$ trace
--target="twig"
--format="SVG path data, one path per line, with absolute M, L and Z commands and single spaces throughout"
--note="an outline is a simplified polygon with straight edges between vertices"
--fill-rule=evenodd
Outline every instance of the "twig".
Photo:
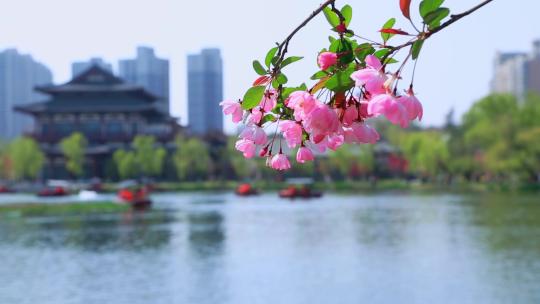
M 421 40 L 426 40 L 432 36 L 433 34 L 437 33 L 447 27 L 461 19 L 471 14 L 494 0 L 486 0 L 474 7 L 464 12 L 459 14 L 451 15 L 449 20 L 445 22 L 431 31 L 423 32 L 418 35 L 418 39 L 413 40 L 401 45 L 393 47 L 391 46 L 386 46 L 391 50 L 380 60 L 383 62 L 392 54 L 398 51 L 403 48 L 413 45 L 416 41 Z
M 278 50 L 279 58 L 275 64 L 274 75 L 278 73 L 280 69 L 280 65 L 284 58 L 288 50 L 288 46 L 292 38 L 304 27 L 314 18 L 322 12 L 326 7 L 330 5 L 334 5 L 336 0 L 328 0 L 321 4 L 317 10 L 313 11 L 300 25 L 291 32 L 283 42 L 278 45 Z

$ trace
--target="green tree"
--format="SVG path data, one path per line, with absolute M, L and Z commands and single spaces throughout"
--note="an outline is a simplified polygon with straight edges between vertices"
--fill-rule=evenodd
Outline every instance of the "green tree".
M 345 145 L 335 151 L 329 152 L 329 162 L 334 169 L 335 167 L 341 176 L 350 179 L 361 176 L 361 175 L 365 176 L 373 172 L 374 164 L 374 155 L 372 146 L 364 145 Z
M 79 132 L 76 132 L 65 138 L 60 142 L 60 147 L 64 156 L 66 159 L 66 169 L 72 174 L 77 177 L 82 176 L 84 172 L 85 152 L 88 142 L 84 136 L 84 135 Z
M 7 154 L 11 168 L 13 177 L 17 179 L 36 179 L 45 162 L 45 157 L 36 141 L 30 138 L 24 137 L 20 137 L 10 143 L 7 149 Z
M 163 165 L 167 154 L 165 149 L 161 147 L 157 148 L 155 146 L 155 139 L 153 136 L 139 135 L 134 138 L 132 145 L 134 152 L 134 156 L 137 168 L 138 168 L 138 173 L 143 175 L 150 176 L 156 176 L 160 175 L 163 171 Z
M 113 155 L 113 159 L 117 169 L 119 177 L 122 179 L 127 179 L 136 177 L 138 173 L 134 152 L 130 151 L 126 151 L 121 149 L 115 151 Z
M 446 173 L 448 170 L 449 155 L 447 141 L 444 134 L 436 131 L 422 131 L 405 134 L 401 142 L 400 148 L 404 154 L 409 163 L 409 170 L 413 172 L 418 173 L 426 177 L 434 177 L 441 173 Z
M 211 159 L 206 144 L 197 138 L 184 139 L 180 137 L 176 139 L 176 151 L 173 156 L 173 160 L 177 173 L 177 175 L 181 180 L 206 178 L 211 165 Z

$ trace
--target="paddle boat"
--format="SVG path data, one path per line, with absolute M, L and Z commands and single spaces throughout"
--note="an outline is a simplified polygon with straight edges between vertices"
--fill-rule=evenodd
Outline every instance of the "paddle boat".
M 301 198 L 305 199 L 314 198 L 318 198 L 322 196 L 322 192 L 312 190 L 313 179 L 309 178 L 293 178 L 287 179 L 287 183 L 289 186 L 278 193 L 281 198 L 287 198 L 292 199 Z
M 146 209 L 152 205 L 152 201 L 148 196 L 150 191 L 146 185 L 141 185 L 135 181 L 128 181 L 120 184 L 119 188 L 120 188 L 117 195 L 120 201 L 124 203 L 129 204 L 132 208 L 141 210 L 142 209 Z
M 235 193 L 240 196 L 249 196 L 258 195 L 259 193 L 260 192 L 251 185 L 252 184 L 246 183 L 242 183 L 244 184 L 240 184 L 236 189 Z

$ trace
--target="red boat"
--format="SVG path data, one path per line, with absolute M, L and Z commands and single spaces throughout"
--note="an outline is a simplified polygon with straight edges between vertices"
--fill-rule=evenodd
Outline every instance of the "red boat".
M 119 199 L 123 202 L 129 204 L 132 208 L 137 209 L 145 209 L 151 206 L 152 202 L 148 197 L 148 192 L 147 188 L 143 186 L 144 187 L 130 189 L 126 188 L 119 190 L 118 195 Z
M 288 182 L 290 184 L 287 188 L 280 191 L 278 195 L 282 198 L 291 198 L 289 199 L 302 198 L 306 199 L 311 198 L 318 198 L 322 196 L 322 192 L 312 190 L 310 186 L 313 182 L 313 179 L 303 178 L 297 178 L 295 179 L 289 179 Z
M 14 190 L 5 185 L 0 185 L 0 194 L 11 193 L 15 192 L 14 191 Z
M 44 188 L 37 193 L 37 196 L 44 197 L 54 197 L 65 196 L 69 194 L 68 191 L 65 190 L 65 188 L 59 186 L 53 187 L 52 187 L 49 186 Z
M 240 184 L 235 191 L 237 195 L 242 196 L 249 196 L 258 195 L 259 193 L 259 191 L 251 186 L 250 184 L 246 183 L 242 184 Z

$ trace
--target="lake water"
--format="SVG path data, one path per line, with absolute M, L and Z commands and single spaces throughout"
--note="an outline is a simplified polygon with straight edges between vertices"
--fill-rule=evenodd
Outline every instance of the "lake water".
M 152 212 L 86 217 L 10 219 L 0 218 L 0 303 L 18 304 L 109 303 L 226 303 L 244 304 L 271 303 L 317 304 L 322 303 L 540 303 L 540 198 L 509 196 L 460 196 L 450 195 L 420 196 L 392 194 L 347 196 L 329 195 L 317 200 L 289 202 L 271 194 L 250 198 L 238 198 L 231 194 L 162 194 L 155 197 L 156 205 Z

